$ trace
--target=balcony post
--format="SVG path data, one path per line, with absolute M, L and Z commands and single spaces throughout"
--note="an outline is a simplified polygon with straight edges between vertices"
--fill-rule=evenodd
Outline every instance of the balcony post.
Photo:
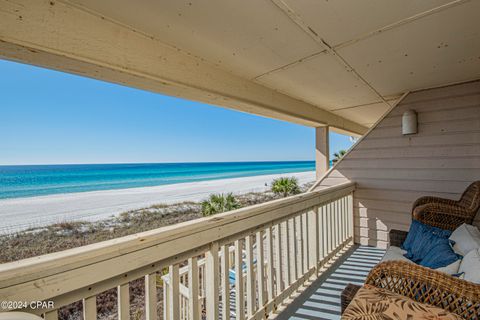
M 329 126 L 319 127 L 315 128 L 316 146 L 315 158 L 316 162 L 316 179 L 318 180 L 323 177 L 326 172 L 328 171 L 329 167 Z

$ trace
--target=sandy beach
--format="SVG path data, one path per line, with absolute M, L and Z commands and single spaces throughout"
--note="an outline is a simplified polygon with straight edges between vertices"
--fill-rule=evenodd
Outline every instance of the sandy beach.
M 148 207 L 157 204 L 168 204 L 186 201 L 200 201 L 206 198 L 212 193 L 230 193 L 239 194 L 251 192 L 261 192 L 267 190 L 272 180 L 281 176 L 295 176 L 301 185 L 315 180 L 315 172 L 309 172 L 278 174 L 215 180 L 148 187 L 62 194 L 24 198 L 17 198 L 0 200 L 0 215 L 2 219 L 0 226 L 0 233 L 9 233 L 60 222 L 81 220 L 92 221 L 104 219 L 122 212 Z

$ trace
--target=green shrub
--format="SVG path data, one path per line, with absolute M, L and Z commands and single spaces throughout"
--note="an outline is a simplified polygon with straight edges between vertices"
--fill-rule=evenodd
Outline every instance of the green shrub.
M 239 203 L 232 193 L 226 195 L 222 194 L 214 194 L 210 195 L 209 199 L 202 201 L 201 205 L 202 207 L 202 216 L 208 216 L 240 208 L 240 204 Z
M 276 179 L 272 182 L 271 189 L 272 192 L 278 195 L 282 195 L 284 197 L 288 197 L 286 196 L 297 194 L 301 192 L 299 187 L 297 178 L 293 177 L 281 177 L 277 179 Z
M 346 153 L 348 151 L 341 149 L 343 150 L 339 150 L 339 151 L 334 153 L 334 159 L 332 159 L 332 162 L 335 163 L 339 161 Z

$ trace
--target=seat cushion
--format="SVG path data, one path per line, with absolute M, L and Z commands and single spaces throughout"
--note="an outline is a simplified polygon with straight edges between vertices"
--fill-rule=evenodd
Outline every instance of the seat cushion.
M 470 225 L 464 223 L 452 232 L 450 239 L 455 242 L 454 246 L 454 250 L 460 254 L 464 256 L 468 254 L 472 250 L 480 247 L 480 232 L 477 227 Z
M 407 252 L 399 247 L 394 246 L 390 246 L 387 250 L 384 256 L 381 261 L 381 262 L 388 261 L 404 261 L 414 263 L 403 255 Z M 457 260 L 452 263 L 446 266 L 438 268 L 436 270 L 450 275 L 457 274 L 459 271 L 459 267 L 461 263 L 461 260 Z
M 341 318 L 347 320 L 382 319 L 433 319 L 452 320 L 463 319 L 455 314 L 434 306 L 417 302 L 407 297 L 382 289 L 369 285 L 364 285 L 357 293 L 346 309 Z
M 478 249 L 471 250 L 468 254 L 464 256 L 459 268 L 459 272 L 464 274 L 464 280 L 466 280 L 475 283 L 480 284 L 480 248 L 476 248 Z
M 381 262 L 390 261 L 400 261 L 413 262 L 404 256 L 404 255 L 407 251 L 402 249 L 402 248 L 394 246 L 390 246 L 387 250 L 384 256 L 381 261 Z

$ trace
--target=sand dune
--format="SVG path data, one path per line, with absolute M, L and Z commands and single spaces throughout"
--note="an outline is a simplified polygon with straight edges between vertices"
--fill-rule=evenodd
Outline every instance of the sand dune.
M 91 221 L 104 219 L 122 212 L 142 208 L 161 203 L 167 204 L 185 201 L 199 201 L 205 199 L 211 193 L 224 193 L 231 192 L 235 193 L 260 192 L 269 188 L 264 185 L 269 185 L 272 180 L 281 176 L 294 176 L 298 178 L 300 185 L 315 180 L 315 171 L 307 172 L 283 174 L 266 175 L 216 180 L 149 187 L 62 194 L 24 198 L 0 200 L 0 233 L 9 233 L 26 229 L 32 227 L 38 227 L 54 223 L 66 221 L 85 220 Z

